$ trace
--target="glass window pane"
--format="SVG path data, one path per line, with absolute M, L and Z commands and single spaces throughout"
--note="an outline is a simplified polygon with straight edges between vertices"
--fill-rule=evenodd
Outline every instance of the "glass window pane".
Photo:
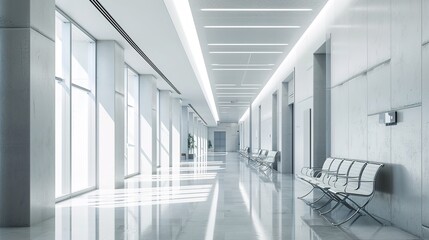
M 139 173 L 139 160 L 138 135 L 139 130 L 138 127 L 138 93 L 139 87 L 138 83 L 139 79 L 137 74 L 133 71 L 127 67 L 126 71 L 127 87 L 127 125 L 127 154 L 125 170 L 125 174 L 128 175 Z
M 63 46 L 63 40 L 64 32 L 63 27 L 64 23 L 62 19 L 57 15 L 55 18 L 55 76 L 60 78 L 64 78 L 63 73 Z
M 95 42 L 79 29 L 74 25 L 72 28 L 72 83 L 88 89 L 93 89 L 94 80 L 95 76 Z
M 95 138 L 95 121 L 94 100 L 92 94 L 75 87 L 73 87 L 72 90 L 72 192 L 78 191 L 95 186 L 96 180 Z
M 69 97 L 63 82 L 57 82 L 55 86 L 55 140 L 55 180 L 56 178 L 55 187 L 55 194 L 56 198 L 66 195 L 70 193 L 70 173 L 69 142 L 70 144 L 69 137 L 70 137 L 69 132 L 69 113 L 68 109 Z

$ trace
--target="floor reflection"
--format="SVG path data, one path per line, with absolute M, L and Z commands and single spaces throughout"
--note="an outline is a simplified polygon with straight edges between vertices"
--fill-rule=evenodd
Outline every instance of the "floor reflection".
M 119 239 L 135 240 L 140 239 L 159 240 L 182 239 L 190 240 L 215 239 L 223 240 L 282 239 L 316 240 L 323 239 L 416 239 L 415 237 L 393 227 L 380 227 L 373 223 L 360 220 L 353 225 L 340 228 L 333 227 L 296 197 L 306 192 L 308 187 L 294 180 L 292 175 L 284 175 L 275 173 L 264 174 L 250 168 L 246 160 L 240 159 L 236 153 L 217 153 L 181 163 L 170 169 L 160 169 L 156 176 L 137 176 L 126 180 L 126 189 L 97 191 L 57 204 L 56 209 L 56 218 L 30 228 L 10 229 L 0 229 L 0 239 L 12 239 L 100 240 Z

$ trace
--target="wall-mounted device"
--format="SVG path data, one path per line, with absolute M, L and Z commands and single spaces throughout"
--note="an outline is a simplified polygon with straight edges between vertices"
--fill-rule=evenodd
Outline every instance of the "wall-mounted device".
M 388 111 L 390 112 L 380 113 L 379 115 L 379 119 L 380 123 L 387 125 L 385 126 L 390 126 L 398 124 L 397 123 L 397 111 Z

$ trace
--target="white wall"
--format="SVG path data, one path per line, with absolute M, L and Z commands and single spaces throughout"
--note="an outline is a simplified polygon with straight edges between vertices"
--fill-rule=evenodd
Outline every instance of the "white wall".
M 225 131 L 226 133 L 226 151 L 229 152 L 234 152 L 238 151 L 239 143 L 239 125 L 236 123 L 219 123 L 217 127 L 209 127 L 208 130 L 208 138 L 212 143 L 214 148 L 214 132 L 217 131 Z
M 423 225 L 429 226 L 429 207 L 422 203 L 422 188 L 425 201 L 429 195 L 427 188 L 428 177 L 422 171 L 427 174 L 429 169 L 428 159 L 429 135 L 428 128 L 429 98 L 425 97 L 429 89 L 429 74 L 425 71 L 422 79 L 422 52 L 426 64 L 429 54 L 426 44 L 429 39 L 429 0 L 331 0 L 290 53 L 252 105 L 253 114 L 252 135 L 255 142 L 258 131 L 258 107 L 269 110 L 273 93 L 280 89 L 281 82 L 295 69 L 295 115 L 294 130 L 295 173 L 303 164 L 303 110 L 313 107 L 313 54 L 331 35 L 332 53 L 331 105 L 331 156 L 382 162 L 387 163 L 382 172 L 376 197 L 369 207 L 371 212 L 412 233 L 420 236 L 428 231 Z M 397 109 L 400 122 L 395 126 L 387 127 L 379 123 L 377 113 Z M 270 127 L 264 125 L 263 139 L 269 132 Z M 261 145 L 269 146 L 265 139 Z

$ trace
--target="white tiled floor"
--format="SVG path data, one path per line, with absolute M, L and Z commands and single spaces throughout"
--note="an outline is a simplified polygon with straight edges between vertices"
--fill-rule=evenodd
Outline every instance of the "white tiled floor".
M 184 163 L 180 167 L 165 171 L 157 176 L 138 176 L 127 180 L 127 188 L 122 190 L 108 191 L 96 191 L 56 205 L 56 218 L 30 228 L 0 229 L 0 239 L 15 240 L 34 239 L 89 240 L 130 239 L 167 240 L 172 239 L 197 240 L 219 239 L 224 240 L 281 239 L 316 240 L 321 239 L 333 240 L 338 239 L 378 239 L 401 240 L 418 238 L 391 226 L 382 227 L 366 217 L 359 218 L 354 224 L 338 228 L 331 225 L 296 197 L 308 191 L 307 186 L 293 179 L 292 175 L 272 174 L 267 176 L 249 167 L 246 161 L 239 158 L 237 153 L 210 155 L 206 158 Z

